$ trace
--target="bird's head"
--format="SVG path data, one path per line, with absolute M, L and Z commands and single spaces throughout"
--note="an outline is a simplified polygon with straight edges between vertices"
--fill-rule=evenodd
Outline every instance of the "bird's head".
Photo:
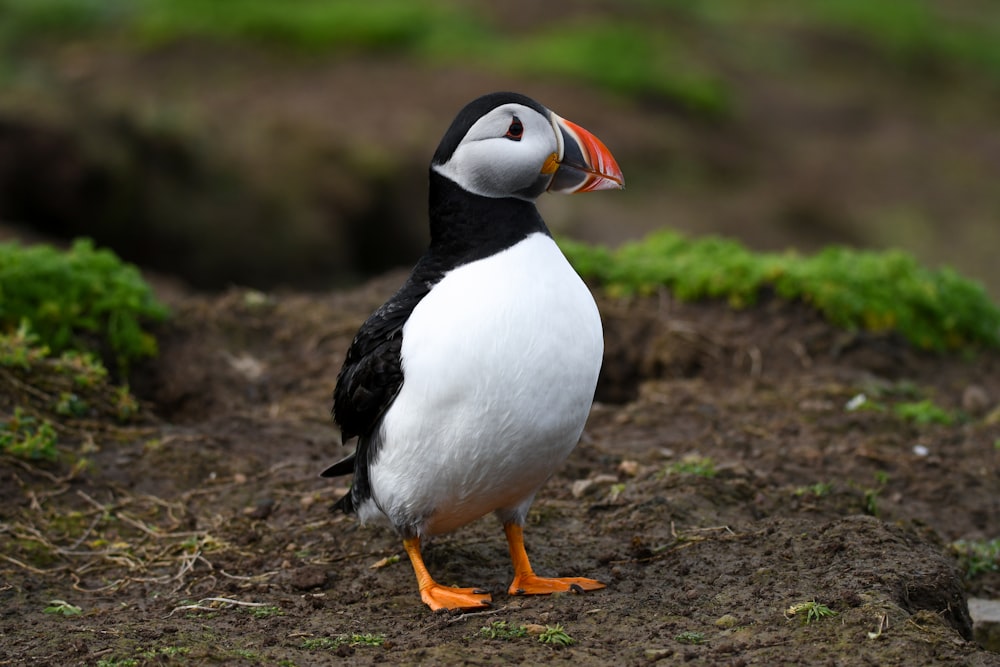
M 489 198 L 514 197 L 532 201 L 545 191 L 567 193 L 624 188 L 623 175 L 616 161 L 604 144 L 587 130 L 557 115 L 528 97 L 514 93 L 493 93 L 474 100 L 461 110 L 445 134 L 432 160 L 431 168 L 469 192 Z

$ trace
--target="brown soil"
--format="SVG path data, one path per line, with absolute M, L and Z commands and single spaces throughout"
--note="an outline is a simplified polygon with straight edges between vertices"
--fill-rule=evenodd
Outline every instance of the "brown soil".
M 330 392 L 347 344 L 362 319 L 396 287 L 400 273 L 351 291 L 312 295 L 231 291 L 221 296 L 175 295 L 173 320 L 160 332 L 161 356 L 138 373 L 134 385 L 155 417 L 140 426 L 117 428 L 105 423 L 77 424 L 63 447 L 84 448 L 93 465 L 82 471 L 0 459 L 0 665 L 451 663 L 700 664 L 995 665 L 1000 658 L 973 643 L 965 595 L 1000 595 L 1000 574 L 965 580 L 949 542 L 1000 536 L 1000 418 L 1000 356 L 988 353 L 969 360 L 922 355 L 895 340 L 833 331 L 803 306 L 770 301 L 737 313 L 719 304 L 684 305 L 665 295 L 628 301 L 600 298 L 609 347 L 598 399 L 582 444 L 538 497 L 526 535 L 536 569 L 543 574 L 595 576 L 609 583 L 607 589 L 579 596 L 511 597 L 504 593 L 511 574 L 502 533 L 491 517 L 435 541 L 426 551 L 429 569 L 443 582 L 488 588 L 495 599 L 487 613 L 434 615 L 421 603 L 400 541 L 390 532 L 328 511 L 348 480 L 320 480 L 318 471 L 344 453 L 328 416 Z M 913 425 L 886 411 L 847 411 L 844 405 L 861 391 L 888 406 L 917 395 L 966 414 L 956 425 Z M 562 626 L 575 643 L 566 647 L 539 642 L 539 637 L 487 638 L 480 629 L 497 622 Z M 837 613 L 808 621 L 791 606 L 814 601 Z M 78 605 L 82 615 L 43 613 L 54 599 Z M 714 460 L 713 475 L 690 472 L 696 456 Z M 380 647 L 349 640 L 366 633 L 385 637 Z

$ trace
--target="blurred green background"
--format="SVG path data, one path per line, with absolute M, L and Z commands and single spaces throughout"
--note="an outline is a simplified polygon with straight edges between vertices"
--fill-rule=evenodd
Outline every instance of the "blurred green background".
M 904 247 L 932 266 L 947 264 L 984 283 L 995 300 L 1000 294 L 1000 6 L 993 0 L 627 0 L 468 2 L 297 0 L 0 0 L 0 238 L 91 238 L 146 268 L 179 277 L 190 285 L 319 288 L 342 285 L 415 260 L 426 241 L 426 164 L 458 108 L 483 92 L 508 89 L 525 93 L 600 136 L 616 155 L 628 182 L 627 192 L 541 199 L 542 214 L 558 234 L 614 246 L 664 227 L 698 235 L 716 233 L 737 238 L 755 250 L 815 250 L 833 243 L 865 248 Z

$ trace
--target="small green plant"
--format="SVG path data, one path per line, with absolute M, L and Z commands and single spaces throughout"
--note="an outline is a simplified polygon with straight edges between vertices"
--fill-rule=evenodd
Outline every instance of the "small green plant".
M 933 424 L 952 425 L 956 420 L 955 415 L 936 405 L 929 399 L 916 402 L 905 402 L 896 404 L 893 408 L 894 414 L 903 419 L 921 425 Z
M 522 625 L 516 626 L 505 621 L 493 621 L 490 625 L 480 628 L 478 634 L 489 639 L 494 639 L 509 640 L 526 636 L 527 632 L 526 628 Z
M 804 624 L 808 624 L 826 617 L 831 617 L 837 615 L 837 612 L 825 605 L 817 602 L 814 600 L 791 605 L 785 612 L 786 617 L 790 618 L 795 616 L 799 616 Z
M 62 352 L 55 364 L 55 371 L 71 377 L 76 387 L 83 389 L 91 389 L 97 387 L 107 378 L 108 372 L 102 363 L 92 354 L 73 350 Z
M 827 496 L 832 492 L 833 486 L 831 483 L 820 482 L 807 486 L 797 487 L 794 492 L 794 495 L 800 497 L 808 495 L 814 496 L 818 498 Z
M 702 644 L 706 641 L 704 633 L 696 631 L 683 631 L 675 637 L 675 640 L 681 643 L 688 644 Z
M 667 472 L 675 474 L 692 475 L 708 478 L 714 478 L 717 473 L 713 459 L 694 455 L 689 455 L 667 467 Z
M 20 407 L 16 407 L 12 416 L 5 423 L 0 423 L 0 451 L 16 457 L 31 460 L 46 460 L 53 461 L 57 459 L 58 453 L 56 447 L 57 435 L 52 423 L 45 419 L 38 419 L 27 414 Z
M 878 499 L 889 480 L 889 476 L 887 472 L 878 470 L 875 474 L 876 487 L 869 487 L 864 490 L 864 502 L 865 512 L 869 515 L 877 517 L 879 515 L 878 504 Z
M 952 550 L 958 557 L 966 573 L 966 576 L 970 579 L 987 572 L 1000 572 L 1000 538 L 990 540 L 959 540 L 951 544 Z
M 82 609 L 78 606 L 72 604 L 66 601 L 58 599 L 49 600 L 48 606 L 43 609 L 43 612 L 47 614 L 55 614 L 65 616 L 74 616 L 82 614 Z
M 155 338 L 143 328 L 144 323 L 165 319 L 167 309 L 156 300 L 151 289 L 134 266 L 124 263 L 108 249 L 95 249 L 90 240 L 77 240 L 69 251 L 63 252 L 47 245 L 24 247 L 16 243 L 0 243 L 0 330 L 20 327 L 25 320 L 40 342 L 56 353 L 72 350 L 100 353 L 105 346 L 117 360 L 122 369 L 139 358 L 155 355 L 157 348 Z
M 566 633 L 564 629 L 560 624 L 550 626 L 546 626 L 545 630 L 539 634 L 538 639 L 540 642 L 548 645 L 564 647 L 575 643 L 574 639 Z
M 55 407 L 56 413 L 62 416 L 75 417 L 79 418 L 87 414 L 89 407 L 86 401 L 80 398 L 77 394 L 69 392 L 61 392 Z
M 4 333 L 0 330 L 0 366 L 21 368 L 23 370 L 29 370 L 33 364 L 49 356 L 49 348 L 40 342 L 38 336 L 32 332 L 29 322 L 26 318 L 21 318 L 17 328 L 12 333 Z
M 256 618 L 267 618 L 277 616 L 282 616 L 286 613 L 279 607 L 275 606 L 263 606 L 261 607 L 251 607 L 249 608 L 252 615 Z

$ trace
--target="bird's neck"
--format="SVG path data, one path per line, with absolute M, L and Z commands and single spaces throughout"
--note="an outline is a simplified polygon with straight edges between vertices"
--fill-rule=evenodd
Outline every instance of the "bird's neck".
M 431 253 L 444 254 L 469 261 L 492 255 L 514 245 L 531 234 L 539 232 L 550 235 L 533 202 L 515 198 L 489 198 L 473 194 L 463 189 L 451 180 L 432 170 L 430 174 L 429 205 Z

